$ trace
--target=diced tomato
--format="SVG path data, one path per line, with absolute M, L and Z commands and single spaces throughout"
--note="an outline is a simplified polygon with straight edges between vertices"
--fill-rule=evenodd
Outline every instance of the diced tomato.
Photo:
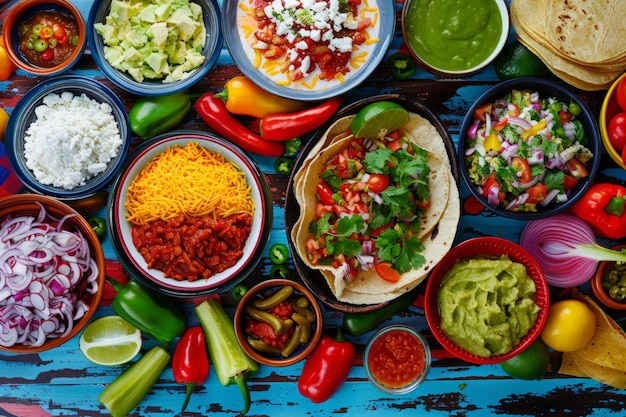
M 318 202 L 316 206 L 316 218 L 320 218 L 326 213 L 330 213 L 332 214 L 334 212 L 333 205 L 326 205 Z
M 520 108 L 518 105 L 511 103 L 509 103 L 508 106 L 509 107 L 508 111 L 508 115 L 514 117 L 515 117 L 519 116 L 520 112 Z
M 563 124 L 569 122 L 573 117 L 572 113 L 568 112 L 569 111 L 560 110 L 558 113 L 559 118 L 562 125 Z
M 543 184 L 539 184 L 529 188 L 526 191 L 529 196 L 527 203 L 531 204 L 535 204 L 539 203 L 545 199 L 547 192 L 547 185 Z
M 385 230 L 393 226 L 394 224 L 393 220 L 391 220 L 385 225 L 371 231 L 370 233 L 370 237 L 377 237 Z
M 368 187 L 370 191 L 376 193 L 380 193 L 385 190 L 389 186 L 390 182 L 390 178 L 386 175 L 380 174 L 371 174 L 367 182 Z
M 490 190 L 492 187 L 496 187 L 498 191 L 498 199 L 499 201 L 503 201 L 505 196 L 505 193 L 501 191 L 501 187 L 494 175 L 490 175 L 487 179 L 483 187 L 483 196 L 487 198 L 489 196 Z
M 404 133 L 400 130 L 396 130 L 392 132 L 391 132 L 386 135 L 386 137 L 391 138 L 395 140 L 398 140 L 404 136 Z
M 585 164 L 576 158 L 571 158 L 566 164 L 568 170 L 573 177 L 578 178 L 584 178 L 589 176 L 589 171 Z
M 387 143 L 387 148 L 394 152 L 400 149 L 401 149 L 401 144 L 398 138 Z
M 375 269 L 377 273 L 383 280 L 391 282 L 395 282 L 399 281 L 400 277 L 400 273 L 392 267 L 391 263 L 386 262 L 382 262 L 375 265 Z
M 507 117 L 502 118 L 502 119 L 492 126 L 493 129 L 497 131 L 501 131 L 508 123 L 509 121 Z
M 572 176 L 566 174 L 564 177 L 563 186 L 565 190 L 568 190 L 574 188 L 577 184 L 578 183 L 578 179 Z
M 63 26 L 57 23 L 55 23 L 52 27 L 53 32 L 53 36 L 57 39 L 60 39 L 67 36 L 66 32 Z
M 487 103 L 477 108 L 474 112 L 474 119 L 477 119 L 484 122 L 486 121 L 486 116 L 484 115 L 491 113 L 493 107 L 493 103 Z
M 522 184 L 528 183 L 532 180 L 532 176 L 529 164 L 526 160 L 515 156 L 511 162 L 511 166 L 516 170 L 518 178 Z
M 334 201 L 332 197 L 333 193 L 333 192 L 329 185 L 324 182 L 320 182 L 322 183 L 318 183 L 316 191 L 320 202 L 326 205 L 333 205 Z

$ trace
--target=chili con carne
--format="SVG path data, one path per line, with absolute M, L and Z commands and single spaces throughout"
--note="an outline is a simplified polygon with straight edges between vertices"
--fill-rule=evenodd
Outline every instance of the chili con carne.
M 313 131 L 321 126 L 333 116 L 343 102 L 343 97 L 334 97 L 314 107 L 298 112 L 286 114 L 274 114 L 261 119 L 259 127 L 261 137 L 271 141 L 286 141 L 303 135 Z
M 218 134 L 247 151 L 261 155 L 271 157 L 277 157 L 283 155 L 285 148 L 284 143 L 268 141 L 264 139 L 247 128 L 230 114 L 226 108 L 224 101 L 220 98 L 211 93 L 206 93 L 197 100 L 195 104 L 195 109 L 206 124 Z

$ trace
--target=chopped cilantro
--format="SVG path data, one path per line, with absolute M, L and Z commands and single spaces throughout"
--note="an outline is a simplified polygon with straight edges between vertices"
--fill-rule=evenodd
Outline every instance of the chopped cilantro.
M 413 269 L 419 268 L 425 263 L 425 259 L 421 253 L 424 249 L 422 242 L 418 239 L 416 235 L 407 233 L 407 227 L 399 223 L 396 227 L 387 229 L 382 232 L 375 243 L 378 250 L 378 255 L 381 260 L 392 262 L 394 269 L 401 273 L 405 273 Z
M 333 192 L 338 192 L 342 182 L 341 178 L 337 175 L 335 171 L 331 169 L 329 169 L 325 171 L 319 176 L 332 188 Z
M 355 233 L 361 233 L 364 227 L 364 220 L 360 215 L 356 214 L 356 215 L 341 217 L 338 221 L 335 230 L 338 236 L 347 237 Z
M 368 172 L 372 173 L 383 174 L 387 175 L 389 172 L 389 168 L 388 164 L 393 151 L 387 148 L 380 148 L 374 151 L 366 153 L 364 161 L 364 164 Z

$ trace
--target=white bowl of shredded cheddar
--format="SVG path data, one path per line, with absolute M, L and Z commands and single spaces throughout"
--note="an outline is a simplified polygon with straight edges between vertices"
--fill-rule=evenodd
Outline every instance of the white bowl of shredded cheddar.
M 258 166 L 238 148 L 220 138 L 206 132 L 192 131 L 178 131 L 158 136 L 140 145 L 129 157 L 122 171 L 112 184 L 109 208 L 109 226 L 115 249 L 124 265 L 132 274 L 160 292 L 177 297 L 194 297 L 225 290 L 237 284 L 257 266 L 268 239 L 272 220 L 272 204 L 269 188 Z

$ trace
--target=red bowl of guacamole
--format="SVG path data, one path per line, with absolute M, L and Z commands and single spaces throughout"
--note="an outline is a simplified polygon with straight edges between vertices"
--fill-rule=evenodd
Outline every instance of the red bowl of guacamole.
M 465 241 L 452 249 L 432 270 L 425 292 L 425 315 L 433 335 L 448 352 L 465 361 L 477 364 L 493 364 L 502 362 L 519 354 L 537 339 L 548 317 L 549 299 L 549 288 L 543 272 L 534 258 L 525 250 L 515 243 L 502 238 L 480 237 Z

